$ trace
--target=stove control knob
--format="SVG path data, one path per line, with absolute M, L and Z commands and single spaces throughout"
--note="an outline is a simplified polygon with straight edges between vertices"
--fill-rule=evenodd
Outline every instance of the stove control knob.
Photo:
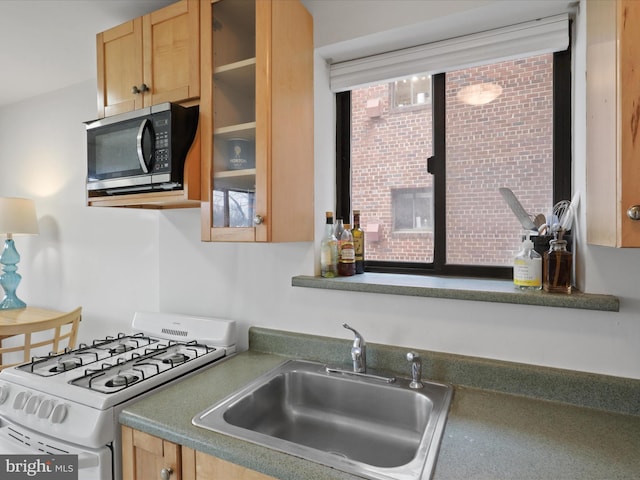
M 16 396 L 13 403 L 13 408 L 17 410 L 19 410 L 23 409 L 26 403 L 30 396 L 31 395 L 27 392 L 22 391 L 24 392 L 19 392 Z
M 55 401 L 48 399 L 46 399 L 42 401 L 38 410 L 37 415 L 39 418 L 44 419 L 48 418 L 52 411 L 55 405 Z
M 25 408 L 25 413 L 28 414 L 35 414 L 41 402 L 41 398 L 35 395 L 30 397 L 26 403 Z
M 9 393 L 9 387 L 5 385 L 4 386 L 0 385 L 0 404 L 2 404 L 7 400 Z
M 51 417 L 51 422 L 54 423 L 62 423 L 66 417 L 67 413 L 67 406 L 64 404 L 57 404 L 53 409 Z

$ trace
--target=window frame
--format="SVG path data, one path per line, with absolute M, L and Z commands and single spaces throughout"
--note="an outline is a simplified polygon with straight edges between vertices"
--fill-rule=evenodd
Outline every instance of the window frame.
M 432 75 L 431 101 L 433 120 L 433 156 L 428 159 L 428 171 L 434 176 L 433 187 L 433 202 L 434 206 L 433 231 L 434 236 L 433 261 L 429 263 L 367 260 L 365 254 L 365 272 L 373 272 L 401 274 L 433 275 L 506 279 L 512 278 L 512 267 L 503 266 L 446 264 L 446 128 L 445 73 Z M 553 138 L 552 142 L 553 156 L 553 203 L 571 197 L 572 137 L 571 85 L 571 41 L 567 50 L 553 53 Z M 336 213 L 343 218 L 350 218 L 351 208 L 351 90 L 336 92 Z

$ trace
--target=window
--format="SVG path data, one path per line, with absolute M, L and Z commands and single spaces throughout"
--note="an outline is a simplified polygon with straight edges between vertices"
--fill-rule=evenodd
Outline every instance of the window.
M 337 93 L 337 212 L 348 219 L 351 208 L 361 210 L 361 222 L 365 227 L 370 219 L 380 226 L 376 242 L 366 242 L 366 270 L 399 273 L 429 273 L 500 278 L 510 278 L 512 259 L 520 244 L 523 229 L 499 193 L 499 187 L 510 187 L 530 214 L 549 214 L 555 202 L 571 197 L 570 182 L 571 176 L 570 55 L 568 51 L 540 54 L 448 71 L 434 75 L 418 74 Z M 386 99 L 378 116 L 366 115 L 367 100 L 373 97 Z
M 423 188 L 411 188 L 407 189 L 396 189 L 392 190 L 393 221 L 393 228 L 395 232 L 429 232 L 433 230 L 432 211 L 432 194 L 431 189 Z
M 431 75 L 425 74 L 420 75 L 415 75 L 411 77 L 397 80 L 392 84 L 391 93 L 391 103 L 394 108 L 401 108 L 415 106 L 425 106 L 431 103 Z

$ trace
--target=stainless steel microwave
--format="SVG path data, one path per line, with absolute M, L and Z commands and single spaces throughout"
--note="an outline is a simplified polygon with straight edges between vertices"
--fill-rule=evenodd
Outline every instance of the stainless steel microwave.
M 185 159 L 196 134 L 198 122 L 198 106 L 186 107 L 170 103 L 162 104 L 86 123 L 87 135 L 87 189 L 91 195 L 101 194 L 110 195 L 139 192 L 182 189 Z

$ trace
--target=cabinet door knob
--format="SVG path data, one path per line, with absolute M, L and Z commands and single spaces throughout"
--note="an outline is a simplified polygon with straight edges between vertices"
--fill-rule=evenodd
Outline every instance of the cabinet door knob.
M 169 480 L 171 476 L 173 473 L 173 469 L 169 467 L 165 468 L 162 468 L 160 472 L 160 476 L 161 480 Z
M 263 216 L 257 214 L 254 216 L 254 220 L 253 220 L 255 225 L 261 225 L 264 221 L 264 220 Z
M 132 86 L 131 91 L 134 94 L 140 94 L 146 92 L 150 90 L 148 86 L 144 83 L 139 86 L 141 87 L 135 86 L 137 85 Z
M 640 205 L 632 205 L 627 211 L 627 216 L 632 220 L 636 220 L 634 221 L 640 220 Z

